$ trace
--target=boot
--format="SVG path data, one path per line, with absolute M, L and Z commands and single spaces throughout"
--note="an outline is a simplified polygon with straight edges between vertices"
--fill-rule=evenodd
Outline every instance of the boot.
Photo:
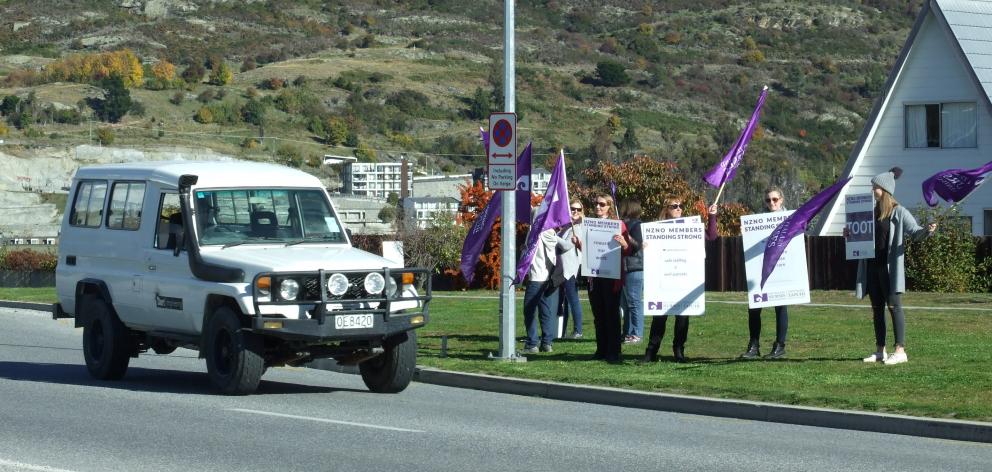
M 739 356 L 742 359 L 755 359 L 761 357 L 759 345 L 757 339 L 751 339 L 748 345 L 746 352 Z
M 682 363 L 686 362 L 686 358 L 684 354 L 684 346 L 673 346 L 674 362 L 678 363 Z
M 644 355 L 640 362 L 642 364 L 647 364 L 654 363 L 658 361 L 657 352 L 651 352 L 649 349 Z
M 775 342 L 772 347 L 772 352 L 765 356 L 766 359 L 777 359 L 785 355 L 785 350 L 784 343 Z

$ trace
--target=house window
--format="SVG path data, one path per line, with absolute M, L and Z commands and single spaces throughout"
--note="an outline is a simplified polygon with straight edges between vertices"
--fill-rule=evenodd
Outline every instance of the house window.
M 984 235 L 988 236 L 992 236 L 992 209 L 983 209 L 984 219 Z
M 911 105 L 905 106 L 905 148 L 977 148 L 977 107 L 975 102 L 953 102 L 949 103 Z

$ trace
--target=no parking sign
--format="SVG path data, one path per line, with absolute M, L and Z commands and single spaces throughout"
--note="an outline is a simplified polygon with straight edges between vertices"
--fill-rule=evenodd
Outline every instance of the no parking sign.
M 516 147 L 517 142 L 516 129 L 516 115 L 512 113 L 492 113 L 490 117 L 488 156 L 489 188 L 493 190 L 514 190 L 516 186 Z

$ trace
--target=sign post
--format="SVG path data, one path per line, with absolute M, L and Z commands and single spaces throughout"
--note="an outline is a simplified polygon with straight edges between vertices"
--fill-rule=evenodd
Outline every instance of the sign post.
M 517 178 L 516 171 L 516 149 L 517 145 L 516 124 L 516 113 L 491 113 L 490 120 L 488 150 L 487 158 L 488 164 L 488 182 L 490 190 L 515 190 Z

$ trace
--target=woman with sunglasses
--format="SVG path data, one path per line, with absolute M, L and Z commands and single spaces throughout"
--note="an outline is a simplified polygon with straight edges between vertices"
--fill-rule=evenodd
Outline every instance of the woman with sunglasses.
M 654 316 L 651 324 L 649 339 L 642 363 L 656 362 L 659 349 L 666 330 L 668 315 Z M 675 334 L 673 341 L 673 360 L 680 363 L 685 362 L 684 348 L 688 333 L 689 316 L 676 316 L 674 323 Z M 659 220 L 676 219 L 682 217 L 684 208 L 681 197 L 669 196 L 665 198 L 664 206 L 659 216 Z M 708 210 L 707 226 L 705 236 L 705 240 L 714 240 L 717 236 L 716 218 L 717 206 L 712 204 Z
M 761 328 L 761 316 L 762 308 L 748 308 L 749 343 L 747 349 L 739 358 L 744 359 L 755 359 L 761 357 L 759 343 Z M 772 346 L 771 352 L 764 357 L 767 359 L 776 359 L 785 355 L 785 342 L 788 329 L 788 313 L 787 306 L 782 305 L 774 307 L 776 316 L 776 339 Z M 782 190 L 777 186 L 772 185 L 766 188 L 764 203 L 769 212 L 786 211 Z
M 577 279 L 582 259 L 582 241 L 584 237 L 584 209 L 581 199 L 573 198 L 570 203 L 570 213 L 571 225 L 567 227 L 561 235 L 563 239 L 569 240 L 574 244 L 574 249 L 561 254 L 565 280 L 559 289 L 559 296 L 558 315 L 562 322 L 561 332 L 564 336 L 567 329 L 570 310 L 573 320 L 573 330 L 567 337 L 573 339 L 583 338 L 582 315 L 582 307 L 578 297 L 577 286 Z
M 622 280 L 597 277 L 590 277 L 588 290 L 590 303 L 593 313 L 597 347 L 592 359 L 605 361 L 612 364 L 622 363 L 621 356 L 621 331 L 619 310 Z M 597 193 L 593 195 L 594 209 L 594 217 L 603 219 L 618 219 L 612 197 L 605 193 Z M 613 240 L 619 244 L 624 255 L 628 252 L 627 227 L 621 222 L 621 233 L 614 235 Z

